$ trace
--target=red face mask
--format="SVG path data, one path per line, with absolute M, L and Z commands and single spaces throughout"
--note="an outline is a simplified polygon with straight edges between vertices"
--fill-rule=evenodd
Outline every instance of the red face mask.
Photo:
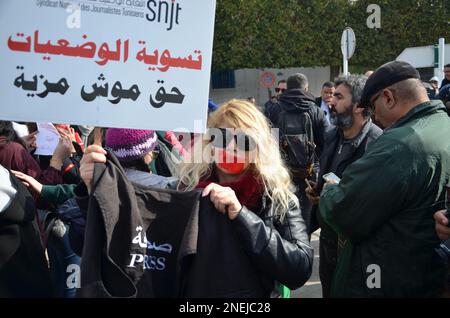
M 242 159 L 238 161 L 238 156 L 234 155 L 227 158 L 227 153 L 226 151 L 221 149 L 217 149 L 218 153 L 219 162 L 216 162 L 217 166 L 218 166 L 229 174 L 234 175 L 240 174 L 245 171 L 246 167 L 245 168 L 245 164 Z

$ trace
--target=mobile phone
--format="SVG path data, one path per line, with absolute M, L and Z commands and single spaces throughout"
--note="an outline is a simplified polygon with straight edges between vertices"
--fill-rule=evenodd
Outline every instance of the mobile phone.
M 328 173 L 324 175 L 323 174 L 323 179 L 327 182 L 331 181 L 335 181 L 335 182 L 339 183 L 341 179 L 332 172 Z

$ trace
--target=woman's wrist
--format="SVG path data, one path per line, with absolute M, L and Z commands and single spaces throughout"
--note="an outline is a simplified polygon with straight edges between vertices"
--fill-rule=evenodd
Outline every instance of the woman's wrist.
M 60 159 L 56 158 L 51 157 L 50 163 L 49 165 L 54 168 L 58 170 L 61 170 L 63 163 Z

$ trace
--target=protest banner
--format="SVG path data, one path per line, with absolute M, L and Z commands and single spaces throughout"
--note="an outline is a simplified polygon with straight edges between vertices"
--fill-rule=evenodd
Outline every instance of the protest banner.
M 2 71 L 0 78 L 0 118 L 6 120 L 80 124 L 106 127 L 112 127 L 204 132 L 206 124 L 216 0 L 81 0 L 73 1 L 43 0 L 29 1 L 3 0 L 0 4 L 0 18 L 2 29 L 0 36 L 0 67 Z

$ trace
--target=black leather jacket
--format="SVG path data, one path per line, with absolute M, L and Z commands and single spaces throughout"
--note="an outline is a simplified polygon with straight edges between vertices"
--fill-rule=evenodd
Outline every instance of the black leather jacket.
M 277 281 L 291 289 L 296 289 L 303 285 L 309 278 L 312 272 L 313 250 L 310 245 L 305 224 L 301 215 L 300 209 L 291 207 L 282 220 L 275 216 L 273 206 L 267 197 L 263 197 L 261 210 L 256 214 L 245 207 L 243 207 L 237 218 L 232 221 L 207 207 L 205 211 L 201 210 L 207 215 L 225 219 L 232 225 L 231 230 L 236 230 L 237 239 L 234 246 L 240 247 L 249 258 L 251 267 L 255 269 L 255 280 L 259 280 L 263 297 L 270 297 Z M 211 277 L 212 270 L 208 261 L 203 257 L 197 257 L 206 250 L 207 259 L 218 257 L 224 261 L 232 261 L 235 266 L 241 261 L 232 259 L 239 254 L 232 250 L 216 253 L 217 248 L 222 249 L 225 241 L 229 245 L 231 239 L 227 240 L 223 233 L 232 235 L 232 232 L 222 232 L 226 227 L 220 222 L 212 221 L 203 226 L 199 223 L 199 240 L 196 261 L 191 267 L 194 279 L 198 273 L 195 269 L 200 269 L 201 281 L 205 277 Z M 116 159 L 110 154 L 111 158 L 107 163 L 109 173 L 102 173 L 103 183 L 111 187 L 108 191 L 96 190 L 92 193 L 102 194 L 109 198 L 103 203 L 112 205 L 102 208 L 109 213 L 114 209 L 128 210 L 126 215 L 132 214 L 123 202 L 127 203 L 136 196 L 132 187 L 128 185 L 128 192 L 123 189 L 125 183 L 122 171 Z M 234 276 L 239 287 L 247 277 L 242 278 L 242 273 L 252 274 L 237 268 Z M 196 286 L 200 284 L 200 294 L 197 288 L 182 295 L 205 295 L 205 287 L 198 282 L 194 282 Z M 213 282 L 213 290 L 218 289 L 215 294 L 208 293 L 209 297 L 213 297 L 224 289 L 221 284 Z M 252 295 L 261 295 L 260 291 L 253 290 L 235 297 L 246 297 Z M 78 194 L 79 203 L 86 203 L 87 198 Z M 98 164 L 98 174 L 105 169 L 103 165 Z M 203 198 L 211 206 L 210 198 Z M 212 242 L 218 242 L 216 246 L 208 246 Z M 92 231 L 86 231 L 95 235 L 99 230 Z M 166 191 L 175 194 L 169 190 L 152 190 L 162 192 Z M 205 214 L 200 214 L 200 219 L 205 219 Z M 117 195 L 112 193 L 111 189 L 117 190 Z M 216 266 L 227 266 L 223 262 Z M 220 288 L 214 287 L 214 283 L 219 284 Z M 213 230 L 218 223 L 217 231 Z M 97 235 L 93 241 L 98 241 Z M 236 284 L 227 289 L 231 290 Z M 207 285 L 212 285 L 210 280 Z M 94 213 L 86 213 L 92 216 Z M 122 236 L 120 243 L 124 241 Z M 229 267 L 223 269 L 229 271 Z M 200 235 L 204 235 L 202 240 Z M 119 243 L 119 247 L 124 247 Z M 149 189 L 145 191 L 153 191 Z
M 260 212 L 256 214 L 248 209 L 244 206 L 238 216 L 232 223 L 234 224 L 238 234 L 243 243 L 243 247 L 260 273 L 264 288 L 270 293 L 273 289 L 275 280 L 291 289 L 296 289 L 302 286 L 311 276 L 313 260 L 313 250 L 310 244 L 309 239 L 304 221 L 299 208 L 291 208 L 286 214 L 282 222 L 278 217 L 274 216 L 274 210 L 273 206 L 266 197 L 263 197 L 263 206 Z

